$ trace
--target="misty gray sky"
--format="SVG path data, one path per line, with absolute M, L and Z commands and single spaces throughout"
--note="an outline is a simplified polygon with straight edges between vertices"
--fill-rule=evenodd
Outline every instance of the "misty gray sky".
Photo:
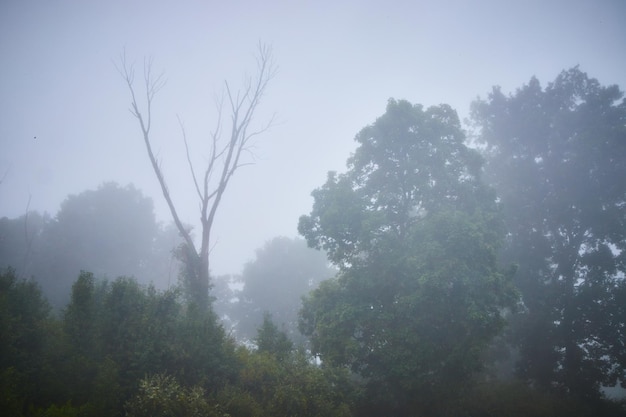
M 66 1 L 2 0 L 0 4 L 0 175 L 7 173 L 0 187 L 0 218 L 24 215 L 30 195 L 30 209 L 55 214 L 65 196 L 94 188 L 106 180 L 135 185 L 154 200 L 157 219 L 169 223 L 170 217 L 148 160 L 137 123 L 128 110 L 131 98 L 113 63 L 125 48 L 128 58 L 142 65 L 144 55 L 154 57 L 154 71 L 164 71 L 167 83 L 154 100 L 153 140 L 174 198 L 186 223 L 198 224 L 197 201 L 188 173 L 177 115 L 183 119 L 197 166 L 208 156 L 207 138 L 215 123 L 214 97 L 226 80 L 237 87 L 245 74 L 254 72 L 254 55 L 258 41 L 272 44 L 279 69 L 257 114 L 258 127 L 276 112 L 277 124 L 256 141 L 256 163 L 238 171 L 229 188 L 215 224 L 212 270 L 216 274 L 237 273 L 265 241 L 277 235 L 296 236 L 298 217 L 311 211 L 311 191 L 324 183 L 327 170 L 343 170 L 356 133 L 383 113 L 389 97 L 430 105 L 449 103 L 465 118 L 473 98 L 486 96 L 494 84 L 509 93 L 536 75 L 544 86 L 562 70 L 576 65 L 604 84 L 617 84 L 626 89 L 626 1 L 378 1 Z

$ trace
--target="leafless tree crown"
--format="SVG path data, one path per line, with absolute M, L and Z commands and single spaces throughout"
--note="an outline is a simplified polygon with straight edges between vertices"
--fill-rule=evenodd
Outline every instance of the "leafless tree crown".
M 179 117 L 179 122 L 191 177 L 199 202 L 202 231 L 200 247 L 195 245 L 189 231 L 182 222 L 169 192 L 160 162 L 156 157 L 153 151 L 150 134 L 152 123 L 152 104 L 156 94 L 166 85 L 162 74 L 156 75 L 152 74 L 153 60 L 149 59 L 144 60 L 143 71 L 143 109 L 140 105 L 135 86 L 135 69 L 133 64 L 129 64 L 124 53 L 116 67 L 127 84 L 131 97 L 130 111 L 138 121 L 149 158 L 174 221 L 188 248 L 192 250 L 200 266 L 197 279 L 201 281 L 206 280 L 208 290 L 208 260 L 211 231 L 219 204 L 230 180 L 237 169 L 250 163 L 241 158 L 243 153 L 250 152 L 253 139 L 270 128 L 273 122 L 273 117 L 259 129 L 252 129 L 251 124 L 258 107 L 269 83 L 275 75 L 277 69 L 273 59 L 271 47 L 260 43 L 256 57 L 256 74 L 245 78 L 242 88 L 234 92 L 226 81 L 222 93 L 217 101 L 218 122 L 214 130 L 210 133 L 208 143 L 209 158 L 206 166 L 202 172 L 197 170 L 193 165 L 186 133 Z M 224 112 L 230 113 L 230 120 L 224 121 Z

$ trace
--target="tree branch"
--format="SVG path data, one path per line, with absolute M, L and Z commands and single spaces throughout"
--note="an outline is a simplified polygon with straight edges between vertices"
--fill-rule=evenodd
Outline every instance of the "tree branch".
M 134 88 L 134 66 L 128 64 L 124 53 L 120 59 L 121 65 L 117 68 L 127 85 L 131 96 L 131 112 L 138 120 L 148 155 L 152 166 L 161 188 L 164 197 L 172 215 L 175 224 L 188 247 L 197 252 L 189 231 L 184 226 L 178 215 L 176 208 L 171 197 L 159 163 L 156 158 L 153 152 L 149 134 L 152 108 L 152 101 L 155 95 L 164 85 L 161 74 L 154 80 L 151 79 L 151 72 L 152 60 L 144 61 L 144 77 L 146 92 L 147 123 L 144 122 L 144 118 L 139 109 Z
M 0 179 L 0 185 L 2 184 L 8 175 L 9 171 L 10 171 L 10 167 L 6 169 L 4 173 Z
M 183 141 L 185 146 L 187 160 L 196 191 L 201 201 L 203 194 L 201 191 L 198 183 L 190 156 L 189 149 L 184 126 L 179 116 L 177 115 L 178 122 L 181 129 Z

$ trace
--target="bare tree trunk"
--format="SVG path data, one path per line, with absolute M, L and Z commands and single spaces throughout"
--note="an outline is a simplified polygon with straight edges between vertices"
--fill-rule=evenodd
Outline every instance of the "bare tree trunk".
M 241 160 L 242 152 L 250 150 L 250 142 L 256 136 L 264 132 L 271 126 L 273 119 L 258 130 L 251 130 L 251 124 L 257 108 L 269 82 L 276 73 L 271 48 L 260 43 L 258 48 L 256 77 L 249 77 L 244 83 L 243 88 L 234 95 L 226 81 L 221 101 L 217 103 L 218 124 L 209 139 L 210 156 L 200 182 L 192 163 L 185 131 L 181 123 L 181 130 L 192 181 L 200 202 L 201 239 L 199 248 L 195 243 L 188 229 L 182 223 L 168 189 L 160 164 L 153 152 L 150 136 L 151 120 L 151 106 L 155 95 L 164 85 L 162 76 L 152 77 L 152 60 L 144 61 L 145 103 L 145 116 L 140 110 L 134 87 L 134 67 L 128 64 L 123 55 L 118 70 L 128 86 L 132 98 L 130 112 L 137 118 L 146 148 L 148 156 L 175 224 L 184 240 L 183 257 L 185 271 L 183 275 L 190 300 L 203 308 L 209 306 L 209 290 L 210 286 L 209 261 L 212 228 L 219 205 L 230 180 L 237 169 L 248 164 Z M 222 123 L 224 99 L 229 107 L 230 117 L 230 134 L 223 140 Z

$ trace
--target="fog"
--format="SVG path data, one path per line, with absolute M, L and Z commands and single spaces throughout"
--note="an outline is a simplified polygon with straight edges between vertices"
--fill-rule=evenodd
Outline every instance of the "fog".
M 626 400 L 609 400 L 626 389 L 626 182 L 626 45 L 626 4 L 617 1 L 437 2 L 214 2 L 84 2 L 3 1 L 0 5 L 0 347 L 0 408 L 12 415 L 291 415 L 356 417 L 434 415 L 623 416 Z M 205 167 L 214 164 L 208 185 L 199 184 Z
M 95 188 L 105 180 L 134 185 L 154 200 L 157 220 L 168 223 L 171 219 L 146 155 L 139 127 L 129 111 L 130 96 L 114 64 L 123 52 L 140 67 L 145 57 L 153 57 L 155 71 L 164 73 L 166 84 L 153 101 L 153 142 L 183 221 L 198 227 L 197 199 L 190 181 L 177 116 L 184 122 L 192 153 L 201 163 L 208 153 L 208 137 L 216 122 L 215 95 L 221 91 L 224 80 L 238 87 L 245 74 L 253 73 L 255 46 L 260 41 L 271 44 L 279 71 L 272 81 L 255 118 L 258 127 L 276 114 L 276 121 L 269 131 L 256 139 L 252 165 L 239 170 L 230 186 L 216 219 L 211 266 L 215 274 L 238 272 L 264 242 L 277 235 L 295 236 L 297 219 L 311 208 L 310 192 L 322 183 L 328 170 L 344 170 L 345 158 L 354 148 L 353 136 L 382 113 L 390 96 L 428 105 L 449 103 L 466 117 L 470 102 L 499 84 L 508 93 L 535 75 L 541 80 L 552 80 L 561 69 L 578 65 L 607 84 L 626 85 L 626 29 L 623 24 L 626 6 L 618 1 L 490 2 L 402 2 L 380 5 L 351 2 L 294 3 L 274 2 L 182 2 L 173 7 L 161 2 L 142 2 L 4 1 L 0 6 L 0 55 L 3 63 L 0 85 L 0 216 L 18 217 L 28 209 L 55 214 L 67 195 Z

